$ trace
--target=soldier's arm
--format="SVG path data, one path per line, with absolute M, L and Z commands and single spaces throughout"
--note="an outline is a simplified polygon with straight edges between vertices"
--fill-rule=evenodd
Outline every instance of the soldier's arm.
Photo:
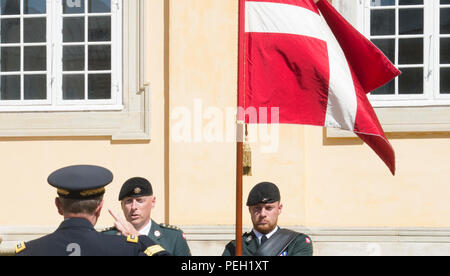
M 308 236 L 304 235 L 299 235 L 294 243 L 294 244 L 287 249 L 291 252 L 288 252 L 288 256 L 313 256 L 313 248 L 312 241 Z
M 174 255 L 179 256 L 191 256 L 191 252 L 189 247 L 184 233 L 182 232 L 178 233 L 177 234 L 177 235 L 175 247 Z
M 235 251 L 236 251 L 235 247 L 234 242 L 229 242 L 226 246 L 224 252 L 223 251 L 222 256 L 235 256 Z

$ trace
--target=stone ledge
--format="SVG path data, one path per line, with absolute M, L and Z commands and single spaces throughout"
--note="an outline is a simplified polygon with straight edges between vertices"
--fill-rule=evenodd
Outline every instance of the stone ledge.
M 288 228 L 309 235 L 314 243 L 314 254 L 322 256 L 351 255 L 450 255 L 450 228 L 307 228 L 298 226 Z M 194 256 L 215 256 L 221 254 L 226 243 L 235 239 L 235 231 L 234 226 L 179 226 L 185 233 L 192 252 Z M 26 241 L 38 238 L 54 231 L 56 227 L 0 227 L 0 237 L 3 241 L 0 245 L 0 255 L 11 255 L 16 244 L 21 241 Z M 250 230 L 250 226 L 244 226 L 243 233 Z M 100 230 L 105 227 L 95 227 Z

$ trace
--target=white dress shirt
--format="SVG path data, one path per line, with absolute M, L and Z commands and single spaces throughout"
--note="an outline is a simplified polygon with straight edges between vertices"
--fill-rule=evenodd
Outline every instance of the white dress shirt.
M 261 238 L 265 235 L 261 233 L 260 233 L 254 229 L 253 230 L 253 231 L 257 238 L 258 239 L 258 243 L 261 244 Z M 278 225 L 274 230 L 264 236 L 268 237 L 266 238 L 268 239 L 275 233 L 279 230 L 279 229 Z
M 146 237 L 149 233 L 151 228 L 152 222 L 152 220 L 150 220 L 148 224 L 143 228 L 139 231 L 140 236 L 141 235 L 145 235 Z

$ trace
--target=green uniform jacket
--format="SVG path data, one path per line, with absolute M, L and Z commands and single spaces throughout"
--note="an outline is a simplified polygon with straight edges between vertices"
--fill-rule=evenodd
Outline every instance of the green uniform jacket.
M 174 256 L 191 256 L 191 252 L 184 235 L 183 231 L 177 227 L 169 225 L 163 224 L 158 224 L 152 220 L 151 228 L 148 236 L 159 244 L 169 253 Z M 112 228 L 105 229 L 102 233 L 110 235 L 120 235 L 116 228 L 112 227 Z
M 311 239 L 307 236 L 303 234 L 299 234 L 297 237 L 287 248 L 281 255 L 284 256 L 313 256 L 313 248 Z M 245 233 L 242 238 L 243 239 L 242 246 L 242 250 L 243 256 L 254 256 L 259 248 L 259 242 L 252 230 L 250 233 Z M 231 241 L 231 242 L 227 244 L 224 251 L 222 255 L 225 256 L 235 256 L 235 241 Z

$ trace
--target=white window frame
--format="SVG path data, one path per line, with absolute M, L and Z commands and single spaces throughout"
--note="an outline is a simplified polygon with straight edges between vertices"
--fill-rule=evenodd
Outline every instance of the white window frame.
M 404 105 L 390 103 L 383 105 L 372 101 L 372 105 L 375 107 L 375 111 L 386 133 L 395 133 L 400 135 L 400 137 L 408 137 L 406 133 L 415 133 L 427 137 L 436 133 L 445 133 L 450 132 L 450 105 L 444 104 L 446 100 L 440 100 L 438 105 L 414 105 L 412 101 L 405 101 Z M 333 6 L 356 28 L 362 33 L 366 34 L 364 29 L 367 18 L 365 14 L 367 8 L 367 4 L 366 0 L 333 0 Z M 328 142 L 332 144 L 333 138 L 352 138 L 356 136 L 351 132 L 330 128 L 325 129 L 326 138 L 331 138 Z M 433 51 L 438 51 L 439 44 L 435 36 Z M 438 16 L 434 16 L 434 28 L 438 28 L 439 24 Z M 435 55 L 434 64 L 439 64 L 438 55 Z M 438 78 L 436 72 L 432 72 L 434 78 Z M 355 139 L 355 144 L 359 143 L 359 139 Z M 425 0 L 426 3 L 433 0 Z M 418 138 L 423 136 L 414 136 Z
M 122 0 L 111 0 L 111 13 L 103 13 L 89 14 L 94 16 L 111 15 L 111 43 L 99 42 L 88 42 L 88 25 L 86 19 L 85 30 L 85 43 L 74 43 L 72 44 L 79 45 L 111 44 L 111 70 L 105 71 L 97 71 L 94 73 L 111 73 L 111 99 L 105 100 L 62 100 L 62 59 L 63 45 L 70 45 L 71 43 L 63 43 L 62 36 L 63 20 L 63 12 L 61 0 L 47 0 L 47 14 L 29 15 L 21 15 L 21 30 L 23 30 L 23 18 L 43 17 L 47 17 L 47 41 L 44 43 L 26 44 L 22 43 L 16 44 L 10 44 L 16 46 L 31 46 L 47 46 L 47 100 L 41 100 L 0 101 L 0 112 L 19 112 L 42 111 L 74 111 L 119 110 L 123 110 L 122 95 L 122 12 Z M 88 94 L 88 83 L 87 64 L 85 64 L 85 71 L 75 72 L 69 72 L 72 73 L 85 74 L 85 93 Z M 75 17 L 88 16 L 88 6 L 86 1 L 85 14 L 64 15 L 66 17 Z M 21 52 L 21 65 L 23 68 L 23 49 Z M 21 95 L 23 95 L 24 88 L 21 84 Z M 89 57 L 86 50 L 85 57 L 85 61 Z M 21 41 L 23 41 L 23 31 L 21 31 Z M 22 1 L 21 8 L 23 11 L 24 6 Z M 22 69 L 20 74 L 25 74 Z M 24 72 L 27 74 L 34 72 Z
M 145 0 L 127 0 L 122 2 L 123 18 L 122 22 L 123 36 L 122 45 L 123 53 L 122 62 L 123 70 L 121 78 L 123 90 L 122 94 L 123 110 L 97 110 L 86 112 L 68 110 L 51 112 L 43 111 L 19 112 L 0 112 L 0 137 L 8 138 L 16 137 L 111 137 L 111 141 L 151 141 L 150 109 L 152 95 L 150 85 L 158 93 L 154 94 L 157 99 L 163 98 L 164 86 L 164 74 L 158 74 L 165 71 L 165 62 L 164 58 L 165 50 L 167 21 L 165 1 Z
M 424 94 L 416 95 L 369 95 L 369 99 L 374 107 L 402 107 L 441 106 L 450 105 L 450 95 L 440 94 L 439 91 L 440 84 L 439 80 L 440 70 L 439 50 L 440 44 L 440 15 L 440 5 L 439 1 L 430 1 L 424 0 L 424 5 L 397 6 L 395 9 L 396 15 L 396 28 L 398 31 L 398 17 L 399 9 L 415 8 L 420 7 L 424 8 L 424 35 L 400 35 L 378 36 L 372 37 L 370 34 L 370 18 L 371 10 L 391 8 L 394 6 L 370 7 L 371 0 L 364 0 L 364 5 L 360 5 L 362 9 L 363 19 L 363 32 L 369 39 L 376 38 L 396 38 L 396 57 L 395 64 L 400 69 L 410 67 L 417 67 L 417 65 L 398 65 L 398 38 L 424 38 L 424 62 L 423 66 L 424 70 Z M 396 90 L 398 90 L 398 80 L 396 80 Z

